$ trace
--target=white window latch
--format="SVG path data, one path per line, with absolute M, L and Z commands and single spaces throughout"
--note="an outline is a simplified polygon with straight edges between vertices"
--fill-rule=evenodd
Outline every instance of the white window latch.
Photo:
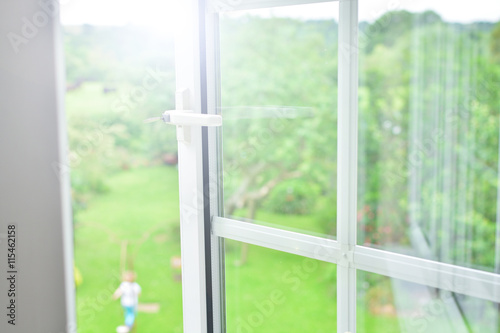
M 162 116 L 160 117 L 165 123 L 174 125 L 183 126 L 200 126 L 217 127 L 222 125 L 222 118 L 220 115 L 202 114 L 193 113 L 193 111 L 189 110 L 168 110 L 163 112 Z
M 163 120 L 167 124 L 176 125 L 177 129 L 177 140 L 180 142 L 190 143 L 191 139 L 191 126 L 198 126 L 217 127 L 222 126 L 222 117 L 219 115 L 194 113 L 192 110 L 184 110 L 183 107 L 186 103 L 182 103 L 180 99 L 181 98 L 185 99 L 186 92 L 178 93 L 176 106 L 180 106 L 180 110 L 170 110 L 164 111 L 161 117 L 156 117 L 147 119 L 143 122 L 148 123 L 159 120 Z
M 222 125 L 222 118 L 220 115 L 204 114 L 193 113 L 193 110 L 168 110 L 163 112 L 162 116 L 146 119 L 145 123 L 153 122 L 159 120 L 163 120 L 167 124 L 176 125 L 177 129 L 177 140 L 180 142 L 190 143 L 191 139 L 191 126 L 197 126 L 218 127 Z
M 191 110 L 185 110 L 181 111 L 177 110 L 170 110 L 163 112 L 161 119 L 168 124 L 176 125 L 177 131 L 177 139 L 179 142 L 190 143 L 191 139 L 191 126 L 197 126 L 218 127 L 222 125 L 222 118 L 220 115 L 204 114 L 195 113 Z

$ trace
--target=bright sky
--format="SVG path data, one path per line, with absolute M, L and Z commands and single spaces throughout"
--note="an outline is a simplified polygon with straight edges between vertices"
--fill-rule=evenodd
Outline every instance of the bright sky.
M 63 24 L 80 24 L 87 23 L 95 25 L 123 25 L 127 24 L 146 25 L 171 31 L 175 28 L 178 7 L 186 0 L 61 0 L 61 17 Z M 359 16 L 361 21 L 373 21 L 386 12 L 395 9 L 403 9 L 420 12 L 426 10 L 433 10 L 440 14 L 446 21 L 461 22 L 486 21 L 500 21 L 500 0 L 476 0 L 472 1 L 442 0 L 360 0 L 359 7 Z M 270 16 L 287 16 L 299 18 L 325 18 L 338 16 L 338 3 L 321 3 L 317 4 L 286 7 L 259 11 L 259 15 Z
M 175 27 L 178 8 L 186 0 L 80 0 L 59 0 L 61 3 L 61 20 L 64 25 L 77 25 L 81 24 L 104 25 L 122 25 L 131 24 L 157 27 L 161 27 L 167 31 L 172 31 Z

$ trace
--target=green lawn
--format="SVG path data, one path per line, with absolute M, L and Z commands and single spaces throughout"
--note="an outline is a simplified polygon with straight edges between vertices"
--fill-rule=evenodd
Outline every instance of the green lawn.
M 122 241 L 130 241 L 129 252 L 136 253 L 134 265 L 138 276 L 137 281 L 142 287 L 141 303 L 160 303 L 160 312 L 156 314 L 140 313 L 137 320 L 137 332 L 182 332 L 182 306 L 181 283 L 174 279 L 175 272 L 170 265 L 171 257 L 180 255 L 179 231 L 178 184 L 177 169 L 170 167 L 156 167 L 122 171 L 108 179 L 109 192 L 94 198 L 80 215 L 75 227 L 75 262 L 82 273 L 84 282 L 77 290 L 78 332 L 113 332 L 122 321 L 122 311 L 118 301 L 111 301 L 111 295 L 119 284 L 120 250 Z M 228 241 L 226 247 L 227 322 L 229 332 L 266 332 L 273 333 L 336 332 L 336 266 L 331 264 L 255 246 L 249 246 L 247 263 L 239 264 L 242 248 L 238 242 Z M 366 328 L 374 324 L 379 332 L 399 332 L 396 319 L 392 317 L 374 317 L 361 306 L 358 313 Z M 288 216 L 261 212 L 260 217 L 267 220 L 284 221 L 295 227 L 305 222 L 316 220 L 301 216 Z
M 247 262 L 239 267 L 238 263 L 241 244 L 233 242 L 228 242 L 228 254 L 226 258 L 227 314 L 228 332 L 334 332 L 336 328 L 336 266 L 330 264 L 290 254 L 255 246 L 250 246 Z
M 119 301 L 111 301 L 111 295 L 120 283 L 120 250 L 122 241 L 130 241 L 129 252 L 136 253 L 134 267 L 138 276 L 137 281 L 142 287 L 141 303 L 160 303 L 160 312 L 156 314 L 140 313 L 137 323 L 139 332 L 153 332 L 160 328 L 167 332 L 182 332 L 181 283 L 175 280 L 170 264 L 171 257 L 180 255 L 178 188 L 177 172 L 175 168 L 156 167 L 121 172 L 108 180 L 110 192 L 94 198 L 90 203 L 88 209 L 82 212 L 75 227 L 75 261 L 83 276 L 84 282 L 77 290 L 77 307 L 79 332 L 113 332 L 118 325 L 122 323 L 122 312 Z M 139 241 L 143 241 L 142 246 L 138 246 Z
M 113 103 L 121 96 L 116 93 L 104 94 L 103 91 L 104 86 L 102 83 L 94 82 L 85 82 L 81 87 L 74 91 L 68 92 L 66 95 L 67 111 L 73 116 L 79 115 L 82 116 L 99 116 L 106 112 L 112 111 Z M 119 87 L 122 89 L 118 92 L 126 91 L 124 87 Z

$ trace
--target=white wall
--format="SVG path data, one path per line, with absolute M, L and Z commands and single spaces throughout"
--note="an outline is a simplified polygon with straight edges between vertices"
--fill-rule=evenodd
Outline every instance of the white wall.
M 74 332 L 74 291 L 72 275 L 72 237 L 68 174 L 55 172 L 53 166 L 64 164 L 66 140 L 63 102 L 64 96 L 64 79 L 61 42 L 57 9 L 54 0 L 0 0 L 0 7 L 0 318 L 0 332 L 49 333 Z M 9 287 L 7 279 L 7 243 L 5 236 L 8 224 L 17 224 L 16 283 L 16 326 L 8 324 L 7 309 L 10 299 L 7 294 Z

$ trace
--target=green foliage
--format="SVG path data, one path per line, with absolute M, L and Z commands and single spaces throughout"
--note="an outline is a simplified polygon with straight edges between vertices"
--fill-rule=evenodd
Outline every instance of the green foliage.
M 290 179 L 282 182 L 274 188 L 263 204 L 263 208 L 275 213 L 299 215 L 311 214 L 320 195 L 321 188 L 302 179 Z
M 113 86 L 126 82 L 139 86 L 143 77 L 143 71 L 144 67 L 166 66 L 171 70 L 173 63 L 173 38 L 163 35 L 158 31 L 135 26 L 113 27 L 84 25 L 82 26 L 67 26 L 63 28 L 66 63 L 66 70 L 67 82 L 72 83 L 86 81 L 97 81 Z
M 122 93 L 131 89 L 128 85 L 118 88 L 115 93 L 103 94 L 103 84 L 87 82 L 78 89 L 67 93 L 66 97 L 69 143 L 70 150 L 68 154 L 69 164 L 66 168 L 70 170 L 72 183 L 74 206 L 74 212 L 78 213 L 81 209 L 87 206 L 87 201 L 94 195 L 106 192 L 107 188 L 106 180 L 109 175 L 118 171 L 140 166 L 160 164 L 164 153 L 176 151 L 175 130 L 161 123 L 153 124 L 144 124 L 143 120 L 151 116 L 154 111 L 158 116 L 163 109 L 168 109 L 171 102 L 166 98 L 162 101 L 155 99 L 147 101 L 136 109 L 118 110 L 111 106 L 118 101 Z M 148 112 L 143 109 L 152 110 Z
M 336 127 L 337 27 L 336 22 L 326 21 L 303 22 L 290 19 L 265 19 L 248 16 L 242 19 L 225 19 L 221 21 L 221 94 L 224 125 L 223 141 L 224 145 L 224 183 L 227 207 L 226 211 L 232 212 L 235 205 L 251 206 L 255 200 L 272 211 L 309 213 L 317 194 L 330 186 L 335 167 L 336 152 L 335 147 Z M 298 202 L 283 203 L 279 193 L 268 200 L 267 196 L 281 183 L 290 181 L 290 178 L 300 178 L 304 186 L 297 187 L 300 196 L 304 196 L 302 188 L 309 187 L 308 193 L 315 196 L 309 198 L 300 197 Z M 275 207 L 269 200 L 280 206 Z
M 135 27 L 97 27 L 87 26 L 64 27 L 66 66 L 68 92 L 66 96 L 69 142 L 69 165 L 63 167 L 71 171 L 75 219 L 86 206 L 88 201 L 93 195 L 105 193 L 107 189 L 106 179 L 111 174 L 119 170 L 145 165 L 160 163 L 164 154 L 176 151 L 175 132 L 159 124 L 145 125 L 143 119 L 160 115 L 164 110 L 173 108 L 174 77 L 173 50 L 173 42 L 171 38 L 160 35 L 156 32 Z
M 491 227 L 495 226 L 497 189 L 499 84 L 498 73 L 499 67 L 490 61 L 489 45 L 497 39 L 491 23 L 458 24 L 445 22 L 435 12 L 411 13 L 403 10 L 387 13 L 371 24 L 365 22 L 360 25 L 360 47 L 358 203 L 359 242 L 383 246 L 417 247 L 413 242 L 410 228 L 418 226 L 428 239 L 432 258 L 457 263 L 461 260 L 454 250 L 459 242 L 458 230 L 464 226 L 459 214 L 477 214 Z M 226 203 L 235 203 L 242 217 L 252 218 L 253 202 L 244 193 L 265 193 L 257 197 L 262 209 L 272 212 L 299 214 L 311 212 L 327 234 L 334 234 L 336 214 L 333 207 L 336 177 L 336 75 L 337 69 L 336 24 L 318 21 L 302 21 L 280 18 L 266 19 L 250 16 L 221 20 L 221 93 L 224 121 L 224 180 Z M 492 268 L 493 262 L 469 256 L 468 265 Z M 270 106 L 289 107 L 283 115 Z M 449 213 L 459 210 L 466 201 L 469 212 Z M 293 180 L 279 178 L 294 172 L 298 173 Z M 440 230 L 451 231 L 451 239 L 441 235 Z M 463 184 L 464 171 L 471 183 Z M 287 193 L 299 191 L 297 199 Z M 451 247 L 451 254 L 446 254 L 445 247 Z M 466 162 L 463 158 L 473 158 L 473 163 Z M 291 116 L 294 107 L 298 115 Z
M 439 15 L 431 11 L 427 11 L 420 13 L 413 13 L 403 10 L 401 11 L 390 11 L 384 14 L 373 23 L 361 22 L 360 27 L 360 45 L 365 47 L 365 53 L 371 53 L 376 45 L 383 45 L 389 48 L 393 46 L 395 42 L 400 41 L 402 36 L 409 34 L 416 23 L 420 25 L 433 25 L 442 21 Z
M 329 235 L 336 235 L 337 225 L 337 196 L 335 191 L 333 191 L 332 194 L 319 197 L 315 202 L 315 204 L 313 216 L 315 217 L 317 225 L 318 225 L 322 233 Z
M 490 48 L 492 59 L 498 63 L 500 63 L 500 22 L 498 23 L 497 23 L 494 29 L 491 34 L 490 44 Z
M 359 121 L 358 208 L 358 239 L 364 243 L 393 247 L 419 248 L 411 234 L 411 228 L 419 228 L 427 238 L 432 259 L 490 269 L 494 266 L 493 257 L 486 255 L 465 257 L 463 253 L 488 244 L 493 249 L 495 241 L 491 238 L 476 239 L 475 233 L 464 234 L 463 230 L 470 228 L 477 222 L 477 233 L 495 229 L 497 207 L 496 203 L 498 171 L 498 124 L 499 100 L 498 67 L 490 62 L 488 48 L 493 25 L 488 23 L 454 24 L 444 22 L 433 13 L 412 14 L 407 12 L 390 12 L 370 26 L 366 25 L 361 29 L 368 38 L 360 55 Z

